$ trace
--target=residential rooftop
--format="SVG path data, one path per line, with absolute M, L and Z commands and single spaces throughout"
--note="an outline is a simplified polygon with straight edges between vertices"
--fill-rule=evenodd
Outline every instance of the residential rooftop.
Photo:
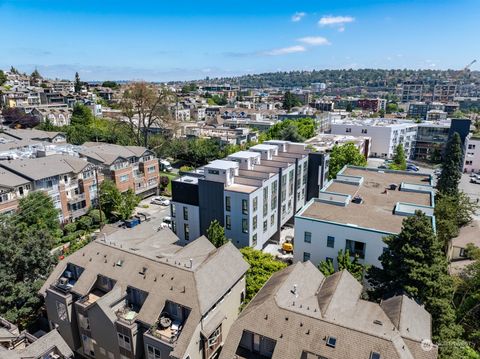
M 388 233 L 400 233 L 404 216 L 413 214 L 415 210 L 423 210 L 428 216 L 433 216 L 434 193 L 431 184 L 431 176 L 426 174 L 398 171 L 394 171 L 357 167 L 347 167 L 338 174 L 336 179 L 328 182 L 320 192 L 318 198 L 312 200 L 296 215 L 300 217 L 371 229 Z

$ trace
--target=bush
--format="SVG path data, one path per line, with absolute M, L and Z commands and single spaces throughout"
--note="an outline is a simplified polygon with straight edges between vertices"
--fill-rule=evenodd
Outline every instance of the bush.
M 181 166 L 179 170 L 181 172 L 188 172 L 194 169 L 193 168 L 193 167 L 185 165 L 183 166 Z
M 106 217 L 104 211 L 100 212 L 100 210 L 96 209 L 92 209 L 88 214 L 92 221 L 94 225 L 99 225 L 102 220 L 102 224 L 106 223 Z
M 76 231 L 77 227 L 77 224 L 75 223 L 69 223 L 64 225 L 64 231 L 67 235 L 72 233 Z
M 91 217 L 87 216 L 83 216 L 77 220 L 77 227 L 82 230 L 87 230 L 91 228 L 93 222 Z

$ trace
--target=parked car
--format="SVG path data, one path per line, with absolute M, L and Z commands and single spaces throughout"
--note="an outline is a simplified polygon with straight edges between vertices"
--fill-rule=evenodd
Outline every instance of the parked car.
M 385 165 L 382 165 L 378 166 L 378 169 L 385 169 L 389 168 Z
M 471 172 L 470 175 L 470 177 L 476 177 L 480 176 L 480 173 Z
M 173 168 L 170 163 L 169 161 L 161 159 L 159 162 L 160 166 L 160 170 L 170 172 L 174 169 Z
M 172 229 L 172 218 L 169 216 L 167 216 L 163 218 L 163 223 L 162 221 L 161 228 L 169 227 L 168 228 Z
M 412 171 L 416 172 L 419 171 L 419 168 L 416 166 L 412 164 L 408 164 L 407 167 L 407 171 Z
M 480 176 L 476 175 L 478 176 L 472 177 L 470 179 L 470 183 L 480 184 Z
M 439 176 L 441 175 L 442 169 L 437 169 L 434 171 L 434 175 Z
M 169 206 L 170 204 L 170 200 L 164 197 L 155 197 L 149 202 L 152 204 L 160 205 L 165 206 Z

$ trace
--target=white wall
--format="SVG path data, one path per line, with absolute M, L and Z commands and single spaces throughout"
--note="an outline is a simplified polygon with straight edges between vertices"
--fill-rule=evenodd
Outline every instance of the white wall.
M 382 241 L 386 234 L 349 226 L 327 223 L 301 217 L 295 217 L 294 239 L 294 262 L 303 261 L 303 253 L 306 252 L 310 253 L 310 259 L 313 264 L 317 265 L 328 257 L 333 258 L 335 265 L 338 252 L 341 248 L 344 252 L 347 239 L 366 243 L 365 252 L 365 258 L 359 263 L 369 264 L 381 267 L 378 257 L 383 253 L 383 249 L 388 246 Z M 327 247 L 327 235 L 335 237 L 334 248 Z M 311 243 L 304 243 L 304 234 L 306 231 L 311 233 Z
M 480 139 L 468 139 L 466 143 L 465 150 L 465 160 L 464 171 L 469 172 L 480 172 Z
M 175 222 L 175 231 L 176 235 L 180 238 L 182 244 L 186 244 L 200 237 L 200 226 L 199 207 L 182 203 L 172 202 L 172 205 L 175 206 L 175 217 L 171 219 Z M 185 235 L 184 224 L 188 222 L 189 228 L 189 239 L 187 242 L 185 239 Z M 185 206 L 188 210 L 188 220 L 184 220 L 184 216 L 183 209 Z

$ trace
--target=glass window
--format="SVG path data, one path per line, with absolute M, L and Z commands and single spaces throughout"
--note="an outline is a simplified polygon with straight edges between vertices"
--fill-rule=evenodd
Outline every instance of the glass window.
M 189 216 L 188 218 L 188 207 L 185 207 L 184 205 L 183 210 L 183 216 L 184 220 L 188 220 Z
M 120 182 L 124 182 L 128 181 L 129 175 L 127 174 L 123 175 L 121 175 L 120 178 Z
M 161 359 L 161 354 L 160 350 L 149 345 L 147 347 L 147 359 Z
M 335 238 L 332 236 L 327 236 L 327 247 L 330 248 L 334 248 Z
M 226 229 L 229 230 L 231 230 L 231 217 L 230 215 L 226 215 L 225 220 Z
M 176 208 L 175 204 L 171 204 L 171 216 L 174 217 L 176 216 Z
M 273 226 L 275 223 L 275 217 L 273 213 L 270 218 L 270 226 Z
M 225 199 L 225 209 L 226 211 L 230 211 L 231 209 L 231 198 L 228 196 L 226 196 Z
M 122 349 L 123 348 L 128 351 L 131 351 L 130 338 L 130 337 L 120 333 L 116 333 L 118 334 L 118 339 L 119 345 Z
M 188 242 L 189 238 L 189 226 L 186 222 L 184 225 L 184 232 L 185 240 L 187 240 Z
M 257 228 L 257 218 L 256 214 L 253 218 L 253 224 L 252 222 L 253 230 L 254 232 Z
M 304 262 L 310 260 L 310 253 L 308 252 L 304 252 L 303 255 L 303 260 Z
M 244 214 L 248 214 L 248 200 L 244 199 L 242 201 L 242 213 Z
M 255 233 L 252 237 L 252 247 L 255 247 L 257 244 L 257 234 Z
M 57 312 L 58 318 L 63 321 L 66 320 L 67 320 L 68 316 L 66 305 L 64 303 L 56 301 Z
M 365 243 L 351 240 L 346 240 L 346 242 L 345 251 L 349 250 L 350 255 L 353 256 L 358 255 L 362 260 L 365 256 L 365 247 L 366 247 Z
M 257 211 L 258 203 L 258 199 L 259 198 L 255 197 L 253 199 L 253 210 L 254 212 Z
M 242 232 L 244 233 L 248 233 L 248 220 L 244 218 L 242 220 Z
M 268 227 L 268 224 L 266 219 L 263 223 L 263 232 L 266 232 Z
M 311 232 L 304 232 L 304 242 L 307 243 L 311 243 Z

